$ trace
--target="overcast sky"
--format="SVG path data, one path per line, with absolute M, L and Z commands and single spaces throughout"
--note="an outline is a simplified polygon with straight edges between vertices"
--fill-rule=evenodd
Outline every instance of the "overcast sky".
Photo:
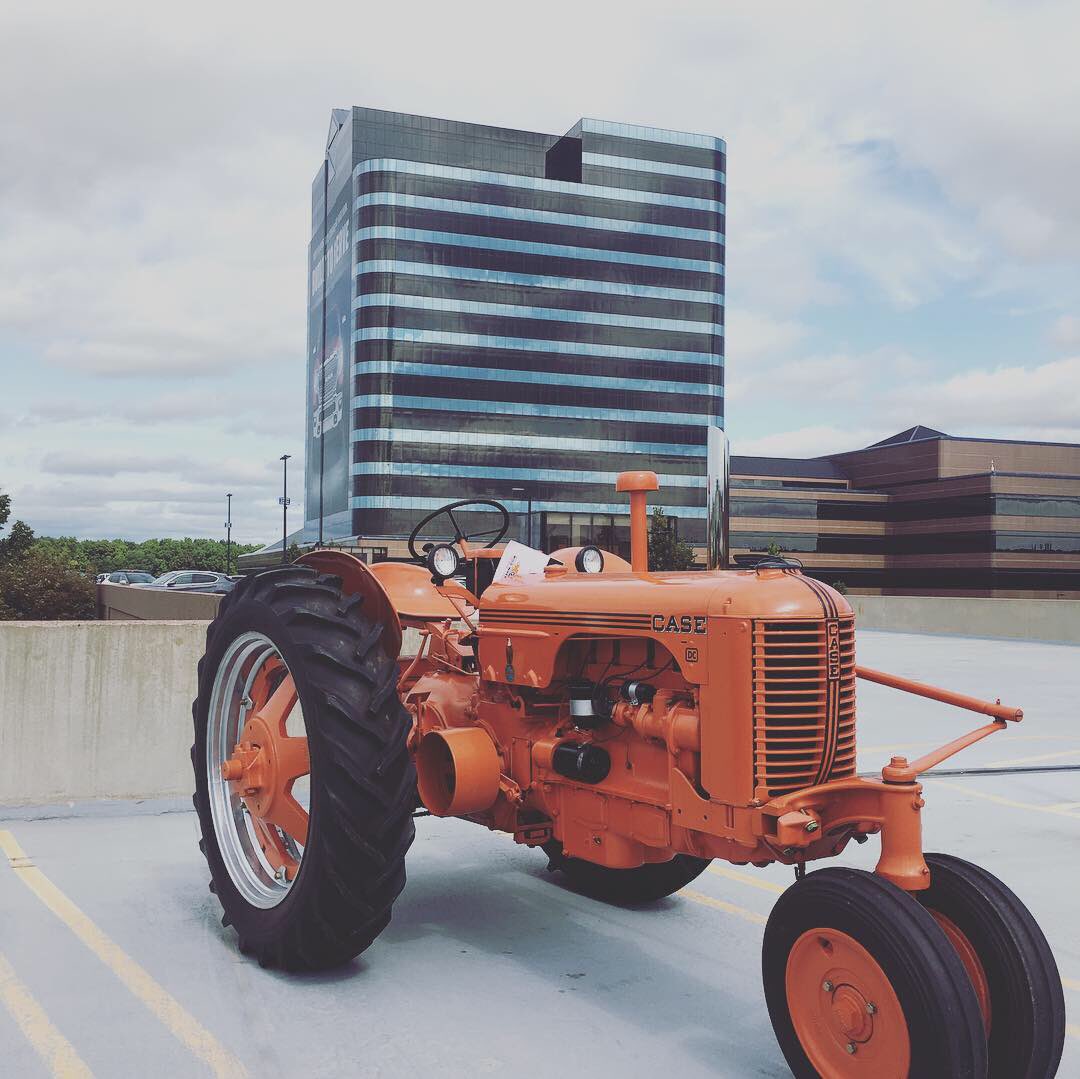
M 918 422 L 959 434 L 1080 441 L 1080 6 L 1074 2 L 865 4 L 602 3 L 342 3 L 27 4 L 15 1 L 0 8 L 0 482 L 38 533 L 129 537 L 222 534 L 225 491 L 233 491 L 236 538 L 269 541 L 278 532 L 279 455 L 292 452 L 299 497 L 304 424 L 305 284 L 310 182 L 320 164 L 331 107 L 361 105 L 561 133 L 582 115 L 721 135 L 728 143 L 727 425 L 737 453 L 812 454 L 857 447 Z

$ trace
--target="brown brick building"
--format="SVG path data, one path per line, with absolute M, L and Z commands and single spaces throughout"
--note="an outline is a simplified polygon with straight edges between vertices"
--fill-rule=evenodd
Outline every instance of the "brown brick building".
M 865 449 L 810 459 L 733 457 L 731 541 L 734 555 L 765 552 L 772 544 L 800 559 L 809 573 L 829 582 L 843 581 L 852 591 L 903 594 L 1080 598 L 1080 445 L 954 437 L 919 425 Z

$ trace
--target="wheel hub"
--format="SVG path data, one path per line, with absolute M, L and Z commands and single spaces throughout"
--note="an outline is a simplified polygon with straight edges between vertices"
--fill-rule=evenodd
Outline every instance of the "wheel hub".
M 873 1019 L 866 999 L 858 989 L 850 985 L 841 985 L 833 991 L 831 1007 L 832 1018 L 841 1033 L 847 1040 L 865 1044 L 873 1034 Z
M 905 1016 L 887 975 L 864 947 L 852 937 L 833 928 L 810 929 L 795 941 L 788 958 L 785 984 L 792 1024 L 807 1056 L 819 1074 L 832 1076 L 863 1075 L 879 1079 L 889 1076 L 907 1076 L 910 1059 L 910 1041 Z

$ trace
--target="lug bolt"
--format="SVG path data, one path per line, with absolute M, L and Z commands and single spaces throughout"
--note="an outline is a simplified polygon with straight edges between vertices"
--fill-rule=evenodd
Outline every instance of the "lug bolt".
M 278 882 L 283 884 L 287 883 L 287 873 L 285 865 L 279 865 L 275 871 L 275 878 Z
M 825 980 L 822 984 L 823 991 L 827 992 L 832 992 L 834 988 L 833 984 L 830 980 Z
M 866 1012 L 871 1015 L 876 1014 L 877 1010 L 876 1005 L 872 1002 L 868 1002 L 866 1005 Z
M 820 825 L 816 820 L 810 820 L 805 826 L 805 832 L 810 833 L 814 833 L 819 829 Z
M 852 1042 L 848 1042 L 846 1045 L 846 1049 L 847 1053 L 852 1055 L 856 1053 L 856 1045 Z

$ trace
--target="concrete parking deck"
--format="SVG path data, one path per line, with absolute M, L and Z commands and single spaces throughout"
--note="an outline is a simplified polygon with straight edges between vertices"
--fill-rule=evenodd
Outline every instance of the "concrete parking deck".
M 574 895 L 546 874 L 544 856 L 464 822 L 422 818 L 409 863 L 409 881 L 388 930 L 362 959 L 331 975 L 293 976 L 263 970 L 237 952 L 233 931 L 221 928 L 191 813 L 163 805 L 126 807 L 10 811 L 0 827 L 0 1074 L 11 1076 L 183 1077 L 204 1075 L 298 1076 L 656 1076 L 787 1076 L 771 1031 L 760 987 L 760 938 L 768 910 L 792 871 L 736 869 L 719 862 L 679 896 L 636 911 L 614 908 Z M 960 854 L 993 870 L 1021 895 L 1045 929 L 1065 980 L 1071 1024 L 1060 1076 L 1080 1076 L 1080 770 L 926 779 L 926 847 Z M 1036 767 L 1080 764 L 1080 647 L 866 632 L 859 636 L 860 663 L 1025 707 L 1025 721 L 955 758 L 949 766 Z M 860 767 L 880 766 L 893 751 L 915 755 L 973 726 L 976 717 L 860 682 Z M 874 840 L 837 861 L 872 867 Z

